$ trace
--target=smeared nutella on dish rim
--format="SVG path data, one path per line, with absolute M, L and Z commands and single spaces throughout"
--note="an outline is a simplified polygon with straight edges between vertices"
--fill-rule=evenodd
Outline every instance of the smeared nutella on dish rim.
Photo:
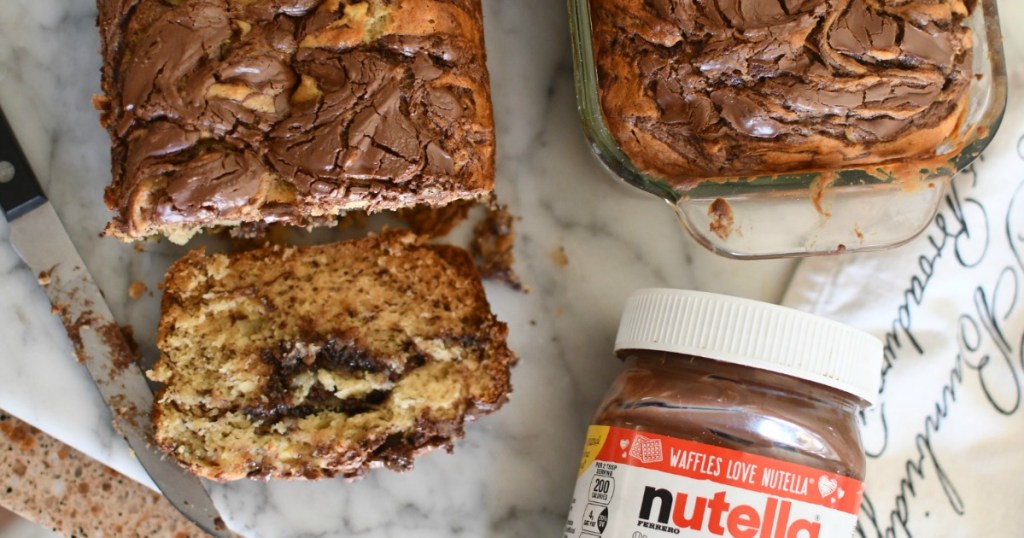
M 857 412 L 875 398 L 878 390 L 882 343 L 870 335 L 831 321 L 769 304 L 704 293 L 676 290 L 639 290 L 628 301 L 615 346 L 626 365 L 600 405 L 589 428 L 565 536 L 665 536 L 674 534 L 740 537 L 849 537 L 856 526 L 866 463 L 855 419 Z

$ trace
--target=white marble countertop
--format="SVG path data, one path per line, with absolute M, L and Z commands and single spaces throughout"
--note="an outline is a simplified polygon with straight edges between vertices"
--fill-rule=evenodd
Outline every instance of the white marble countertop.
M 651 286 L 694 288 L 775 301 L 781 298 L 794 262 L 735 262 L 710 254 L 684 235 L 668 205 L 611 181 L 585 144 L 576 111 L 565 4 L 548 0 L 485 0 L 486 33 L 498 135 L 498 192 L 520 217 L 516 268 L 533 292 L 525 295 L 496 284 L 487 289 L 498 316 L 510 325 L 511 346 L 522 357 L 513 377 L 515 392 L 505 409 L 470 426 L 452 455 L 436 453 L 419 460 L 411 474 L 377 471 L 361 482 L 242 482 L 212 487 L 215 500 L 234 529 L 249 536 L 407 536 L 413 529 L 416 536 L 556 536 L 563 526 L 586 423 L 597 401 L 620 366 L 610 352 L 621 306 L 632 289 Z M 186 249 L 164 244 L 146 246 L 144 253 L 97 235 L 110 216 L 102 202 L 102 191 L 109 179 L 109 144 L 89 100 L 98 91 L 100 59 L 94 0 L 2 0 L 0 8 L 0 102 L 44 186 L 120 322 L 131 324 L 145 353 L 153 355 L 161 272 Z M 7 224 L 0 218 L 0 363 L 0 407 L 130 476 L 146 481 L 109 425 L 109 417 L 83 368 L 74 361 L 62 327 L 52 318 L 44 295 L 6 242 Z M 133 280 L 145 282 L 154 295 L 131 301 L 126 291 Z M 564 248 L 569 264 L 559 264 L 555 253 Z

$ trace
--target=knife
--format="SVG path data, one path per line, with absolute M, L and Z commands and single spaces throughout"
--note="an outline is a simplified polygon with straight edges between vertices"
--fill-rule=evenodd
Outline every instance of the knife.
M 149 417 L 153 402 L 153 395 L 130 347 L 53 207 L 46 198 L 1 109 L 0 111 L 0 206 L 10 225 L 10 241 L 21 258 L 38 277 L 57 315 L 65 325 L 79 361 L 85 365 L 104 400 L 112 411 L 114 427 L 126 440 L 140 463 L 166 498 L 185 516 L 206 532 L 219 538 L 233 536 L 227 529 L 202 482 L 162 455 L 151 442 L 153 430 Z

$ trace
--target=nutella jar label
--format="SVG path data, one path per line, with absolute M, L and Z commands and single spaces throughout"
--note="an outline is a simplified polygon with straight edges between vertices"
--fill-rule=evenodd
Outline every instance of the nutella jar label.
M 608 426 L 590 426 L 565 532 L 565 538 L 654 538 L 672 536 L 717 536 L 737 538 L 849 538 L 853 533 L 863 489 L 862 481 L 788 462 L 661 435 Z

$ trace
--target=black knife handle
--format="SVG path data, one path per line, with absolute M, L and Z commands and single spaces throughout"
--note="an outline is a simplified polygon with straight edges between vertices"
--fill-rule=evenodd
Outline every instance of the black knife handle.
M 45 202 L 46 198 L 36 177 L 28 162 L 2 110 L 0 110 L 0 207 L 6 215 L 8 221 L 12 221 L 20 216 Z

